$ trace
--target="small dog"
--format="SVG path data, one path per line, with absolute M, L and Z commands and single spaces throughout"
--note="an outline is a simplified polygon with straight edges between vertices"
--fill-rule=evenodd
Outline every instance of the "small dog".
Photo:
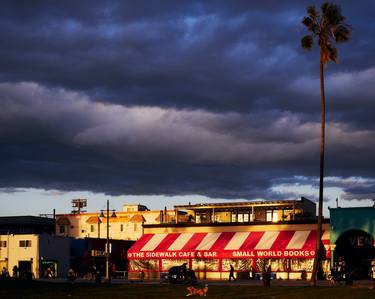
M 208 286 L 206 283 L 203 289 L 196 288 L 192 286 L 187 287 L 188 294 L 185 296 L 196 296 L 194 295 L 201 296 L 206 296 L 206 295 L 208 291 Z
M 336 286 L 337 285 L 337 281 L 336 280 L 332 275 L 329 279 L 329 285 L 332 286 Z

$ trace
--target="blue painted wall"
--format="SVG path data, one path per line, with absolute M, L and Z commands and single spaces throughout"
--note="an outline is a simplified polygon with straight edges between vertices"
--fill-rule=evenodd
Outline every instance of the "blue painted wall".
M 371 207 L 361 207 L 357 208 L 330 208 L 330 243 L 335 244 L 340 235 L 350 230 L 361 230 L 366 232 L 371 235 L 375 240 L 375 208 Z

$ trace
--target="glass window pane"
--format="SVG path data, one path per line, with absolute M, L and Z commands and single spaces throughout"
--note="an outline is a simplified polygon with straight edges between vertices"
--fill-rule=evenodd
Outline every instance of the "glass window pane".
M 197 271 L 219 271 L 219 260 L 217 259 L 193 259 L 192 262 L 192 270 Z
M 154 259 L 136 260 L 131 260 L 133 259 L 129 260 L 129 269 L 132 270 L 149 270 L 158 271 L 159 267 L 158 259 Z
M 313 259 L 291 259 L 291 270 L 294 271 L 300 271 L 304 270 L 308 271 L 312 271 L 313 263 Z
M 176 266 L 180 266 L 184 263 L 188 263 L 186 264 L 189 265 L 189 260 L 187 259 L 162 259 L 162 271 L 168 271 L 171 267 Z

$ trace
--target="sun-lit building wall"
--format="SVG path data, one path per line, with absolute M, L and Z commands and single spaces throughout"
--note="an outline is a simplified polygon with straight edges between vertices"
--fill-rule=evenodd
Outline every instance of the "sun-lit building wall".
M 55 264 L 56 272 L 56 277 L 66 277 L 69 265 L 70 252 L 69 239 L 55 236 L 48 234 L 43 234 L 39 235 L 35 234 L 9 234 L 5 235 L 0 235 L 0 264 L 1 268 L 6 267 L 11 275 L 15 265 L 19 268 L 21 273 L 30 270 L 35 278 L 43 277 L 43 266 L 44 262 L 49 261 Z
M 108 220 L 109 224 L 109 236 L 111 239 L 130 240 L 137 240 L 143 235 L 143 224 L 175 223 L 176 214 L 175 210 L 148 210 L 145 206 L 137 204 L 125 204 L 122 211 L 116 211 L 115 213 L 116 217 L 112 217 L 112 211 L 110 211 Z M 56 217 L 56 234 L 60 236 L 64 236 L 76 238 L 107 238 L 107 219 L 105 210 L 103 218 L 100 212 L 94 213 L 66 214 L 58 214 Z

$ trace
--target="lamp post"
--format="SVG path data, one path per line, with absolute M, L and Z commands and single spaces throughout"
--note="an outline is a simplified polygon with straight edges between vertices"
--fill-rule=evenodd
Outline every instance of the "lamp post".
M 107 200 L 107 206 L 106 210 L 101 210 L 101 212 L 100 217 L 105 218 L 106 218 L 107 224 L 106 246 L 105 250 L 106 262 L 106 281 L 108 282 L 110 281 L 109 270 L 109 260 L 110 256 L 109 243 L 109 217 L 110 219 L 109 213 L 110 209 L 109 208 L 109 200 Z M 117 217 L 115 213 L 115 211 L 113 208 L 111 218 L 113 218 Z M 106 216 L 105 217 L 104 212 L 106 212 Z

